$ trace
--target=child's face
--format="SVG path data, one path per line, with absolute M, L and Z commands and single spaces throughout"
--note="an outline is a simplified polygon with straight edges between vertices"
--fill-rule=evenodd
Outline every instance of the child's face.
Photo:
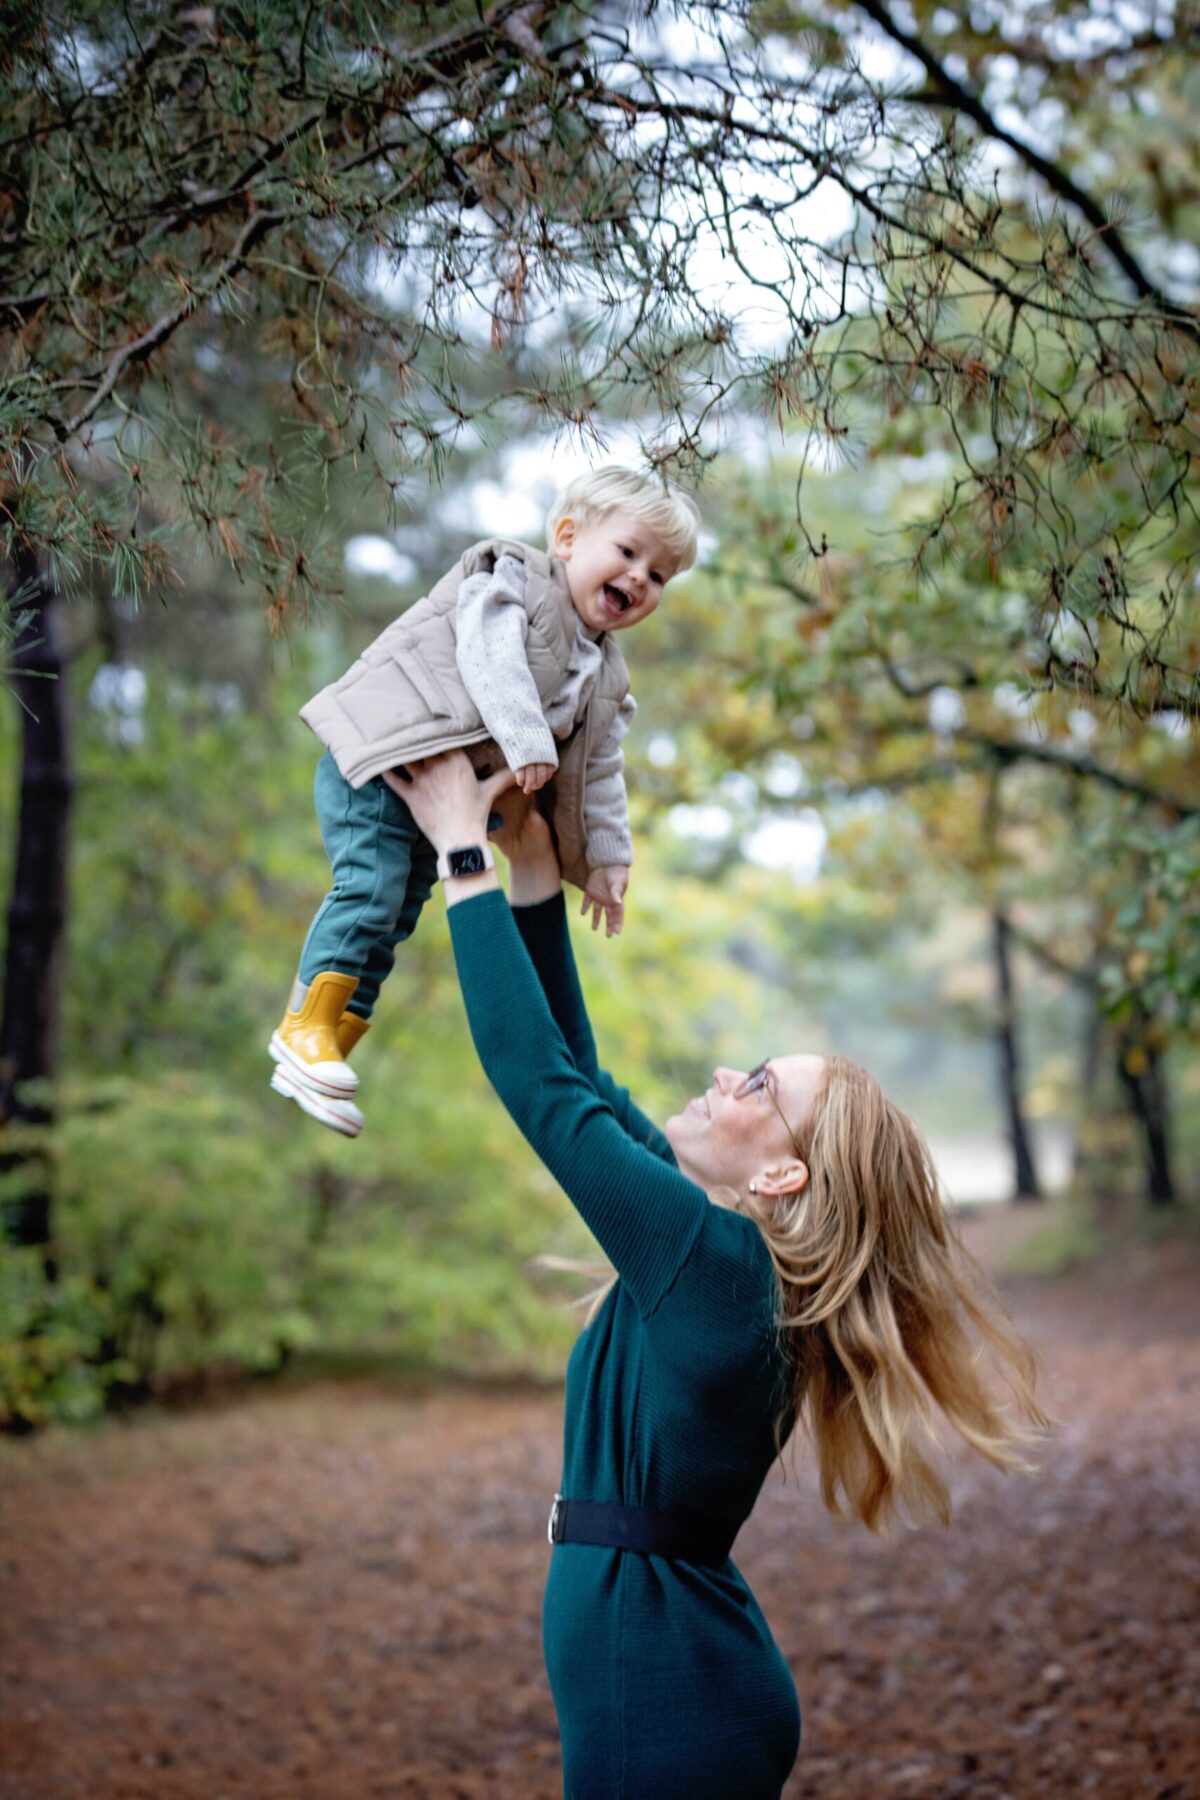
M 551 549 L 566 565 L 567 584 L 576 612 L 591 631 L 625 630 L 647 618 L 656 608 L 675 565 L 658 535 L 637 516 L 617 507 L 587 526 L 580 526 L 570 516 L 559 521 Z

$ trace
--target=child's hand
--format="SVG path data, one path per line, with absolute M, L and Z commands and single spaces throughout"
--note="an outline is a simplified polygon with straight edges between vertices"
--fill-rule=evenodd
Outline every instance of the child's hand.
M 610 937 L 620 933 L 624 920 L 624 895 L 628 886 L 629 870 L 626 865 L 613 865 L 591 869 L 583 896 L 582 917 L 592 911 L 592 929 L 597 930 L 602 912 L 605 916 L 606 936 Z
M 543 787 L 555 773 L 555 765 L 546 763 L 533 763 L 516 770 L 516 783 L 524 794 L 531 795 Z

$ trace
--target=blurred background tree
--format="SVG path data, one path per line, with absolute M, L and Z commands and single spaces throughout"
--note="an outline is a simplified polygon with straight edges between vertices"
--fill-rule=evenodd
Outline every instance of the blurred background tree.
M 697 485 L 709 535 L 703 561 L 635 649 L 641 718 L 630 771 L 642 842 L 638 929 L 589 967 L 611 1044 L 664 1100 L 752 1038 L 735 1012 L 780 1027 L 799 1001 L 903 1077 L 915 1043 L 938 1069 L 952 1028 L 995 1044 L 1018 1192 L 1038 1188 L 1027 1109 L 1074 1109 L 1088 1178 L 1125 1179 L 1106 1080 L 1136 1121 L 1148 1194 L 1175 1195 L 1170 1077 L 1190 1083 L 1199 986 L 1196 557 L 1197 20 L 1191 7 L 1005 3 L 567 5 L 27 4 L 0 23 L 5 158 L 0 399 L 11 786 L 4 798 L 14 851 L 0 1039 L 0 1173 L 11 1241 L 4 1286 L 13 1417 L 78 1406 L 172 1366 L 226 1354 L 271 1365 L 296 1347 L 399 1344 L 407 1355 L 524 1354 L 550 1317 L 512 1267 L 559 1215 L 477 1087 L 434 921 L 406 957 L 413 1006 L 372 1038 L 402 1100 L 353 1165 L 257 1099 L 263 1037 L 280 999 L 279 943 L 297 938 L 323 878 L 306 796 L 312 758 L 290 714 L 476 534 L 470 496 L 481 478 L 544 505 L 555 483 L 548 452 L 635 442 L 646 464 Z M 745 864 L 745 844 L 773 822 L 825 833 L 822 877 L 801 890 Z M 1044 1078 L 1041 1029 L 1083 1042 L 1079 1075 Z M 355 538 L 384 547 L 383 574 L 345 574 Z M 688 836 L 687 811 L 702 805 L 712 836 Z

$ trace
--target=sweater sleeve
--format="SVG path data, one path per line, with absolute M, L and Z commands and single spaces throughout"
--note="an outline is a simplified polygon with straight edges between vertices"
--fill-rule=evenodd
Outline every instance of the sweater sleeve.
M 456 604 L 456 663 L 464 684 L 483 721 L 513 771 L 535 762 L 558 766 L 557 752 L 526 657 L 525 569 L 516 557 L 500 554 L 491 573 L 484 570 L 466 577 L 461 583 Z
M 674 1155 L 664 1134 L 633 1102 L 627 1090 L 599 1066 L 597 1051 L 571 945 L 564 897 L 561 892 L 549 899 L 529 906 L 515 906 L 511 912 L 551 1011 L 577 1067 L 611 1108 L 626 1133 L 662 1160 L 674 1165 Z
M 502 892 L 491 890 L 450 908 L 451 935 L 470 1028 L 482 1065 L 514 1122 L 566 1193 L 613 1264 L 639 1310 L 648 1317 L 670 1289 L 700 1233 L 709 1203 L 699 1188 L 626 1134 L 609 1104 L 578 1067 L 556 1022 Z
M 615 714 L 608 731 L 590 753 L 585 774 L 584 814 L 588 864 L 593 867 L 633 864 L 633 855 L 626 791 L 623 775 L 624 759 L 620 746 L 636 712 L 636 704 L 631 694 L 626 694 Z

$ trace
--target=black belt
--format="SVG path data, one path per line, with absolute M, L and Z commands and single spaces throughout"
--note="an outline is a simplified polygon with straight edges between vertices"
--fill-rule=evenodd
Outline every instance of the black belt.
M 553 1544 L 568 1542 L 629 1551 L 700 1564 L 722 1565 L 730 1554 L 740 1523 L 702 1515 L 619 1504 L 568 1500 L 556 1494 L 548 1524 L 548 1540 Z

